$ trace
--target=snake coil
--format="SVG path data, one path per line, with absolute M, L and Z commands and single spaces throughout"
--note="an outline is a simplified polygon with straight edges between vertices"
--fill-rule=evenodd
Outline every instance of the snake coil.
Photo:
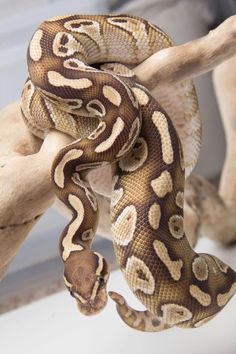
M 42 138 L 49 129 L 57 129 L 74 137 L 75 141 L 60 150 L 52 166 L 52 180 L 58 198 L 70 209 L 73 217 L 62 233 L 59 249 L 65 266 L 64 279 L 70 293 L 76 298 L 79 310 L 86 315 L 97 313 L 104 307 L 107 301 L 106 285 L 109 277 L 108 267 L 104 257 L 90 249 L 98 221 L 98 205 L 94 194 L 84 176 L 88 170 L 106 164 L 117 163 L 111 202 L 111 218 L 115 252 L 121 269 L 132 291 L 146 307 L 147 311 L 137 311 L 129 307 L 122 296 L 114 292 L 108 293 L 116 303 L 121 318 L 131 327 L 143 331 L 159 331 L 176 325 L 182 327 L 198 327 L 212 318 L 225 306 L 236 290 L 236 273 L 216 257 L 205 254 L 197 254 L 190 246 L 183 231 L 183 198 L 186 160 L 175 128 L 168 115 L 151 95 L 148 90 L 139 83 L 131 68 L 138 64 L 157 51 L 173 44 L 170 38 L 161 30 L 144 19 L 127 15 L 80 16 L 74 15 L 53 18 L 42 23 L 32 37 L 28 51 L 29 77 L 24 86 L 22 97 L 22 114 L 27 125 L 34 134 Z M 192 83 L 187 83 L 191 90 L 184 95 L 195 102 L 196 98 Z M 195 113 L 190 113 L 188 119 L 192 119 Z M 182 83 L 182 90 L 187 88 Z

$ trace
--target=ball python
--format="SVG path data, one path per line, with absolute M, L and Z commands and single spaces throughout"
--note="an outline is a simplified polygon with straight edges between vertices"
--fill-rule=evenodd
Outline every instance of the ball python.
M 109 276 L 109 270 L 105 259 L 91 248 L 98 220 L 98 208 L 95 196 L 86 179 L 86 173 L 91 169 L 108 164 L 117 164 L 111 201 L 111 215 L 114 249 L 120 267 L 131 289 L 147 310 L 141 311 L 133 310 L 121 295 L 112 291 L 108 294 L 115 301 L 119 315 L 126 324 L 135 329 L 143 331 L 158 331 L 175 326 L 184 327 L 197 327 L 210 320 L 225 306 L 236 290 L 236 276 L 234 271 L 216 257 L 208 254 L 198 254 L 190 247 L 183 229 L 183 203 L 185 164 L 182 148 L 178 134 L 168 114 L 134 75 L 132 68 L 157 51 L 173 44 L 170 38 L 160 29 L 142 18 L 123 15 L 71 15 L 56 17 L 43 22 L 34 33 L 29 45 L 27 57 L 29 74 L 22 93 L 22 116 L 31 132 L 42 138 L 51 129 L 57 129 L 70 135 L 76 140 L 60 150 L 52 165 L 52 181 L 57 196 L 71 211 L 72 219 L 62 232 L 60 243 L 60 253 L 65 266 L 64 277 L 66 286 L 77 302 L 78 308 L 84 315 L 93 315 L 105 307 L 108 298 L 106 287 Z

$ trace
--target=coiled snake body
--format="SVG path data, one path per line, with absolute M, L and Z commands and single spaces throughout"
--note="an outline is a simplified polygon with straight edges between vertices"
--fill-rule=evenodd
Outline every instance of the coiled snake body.
M 122 296 L 110 291 L 110 296 L 116 303 L 121 318 L 131 327 L 145 331 L 157 331 L 177 325 L 183 327 L 197 327 L 206 322 L 222 309 L 236 290 L 235 272 L 214 256 L 195 253 L 190 247 L 183 230 L 184 159 L 181 146 L 176 130 L 167 114 L 146 89 L 138 82 L 129 66 L 136 65 L 157 51 L 173 44 L 168 36 L 158 28 L 143 19 L 126 15 L 81 16 L 75 15 L 54 18 L 42 23 L 32 37 L 28 51 L 29 78 L 25 85 L 22 96 L 22 114 L 30 130 L 40 137 L 50 129 L 57 129 L 73 136 L 76 140 L 59 152 L 52 166 L 52 179 L 58 198 L 71 210 L 73 217 L 61 236 L 60 250 L 65 266 L 65 284 L 76 299 L 80 311 L 87 315 L 100 311 L 105 305 L 107 300 L 106 285 L 109 274 L 107 263 L 101 255 L 91 250 L 91 243 L 95 234 L 98 217 L 97 201 L 85 178 L 87 170 L 106 164 L 118 162 L 111 202 L 112 230 L 116 255 L 123 273 L 131 289 L 145 306 L 147 311 L 137 311 L 130 308 Z

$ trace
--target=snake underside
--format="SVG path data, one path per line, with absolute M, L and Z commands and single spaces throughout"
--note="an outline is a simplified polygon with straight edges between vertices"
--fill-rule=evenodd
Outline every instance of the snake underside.
M 198 153 L 199 143 L 199 128 L 197 103 L 194 88 L 191 82 L 181 83 L 177 96 L 178 104 L 184 111 L 188 128 L 192 123 L 191 147 L 187 150 L 185 143 L 183 153 L 181 144 L 184 139 L 184 127 L 179 130 L 174 118 L 175 110 L 164 110 L 133 74 L 132 68 L 157 51 L 173 45 L 171 39 L 161 30 L 144 19 L 127 15 L 73 15 L 53 18 L 42 23 L 32 37 L 28 51 L 29 76 L 22 93 L 22 114 L 27 125 L 34 134 L 41 137 L 50 129 L 56 129 L 71 135 L 76 140 L 59 152 L 52 166 L 52 180 L 58 198 L 71 210 L 72 219 L 61 235 L 60 252 L 65 265 L 65 283 L 72 295 L 76 298 L 79 310 L 88 316 L 99 311 L 105 306 L 107 300 L 106 285 L 109 275 L 107 263 L 101 255 L 90 250 L 98 220 L 98 208 L 96 198 L 85 177 L 88 170 L 107 164 L 117 164 L 111 201 L 112 230 L 115 252 L 121 269 L 131 289 L 146 308 L 146 311 L 137 311 L 129 307 L 122 296 L 114 292 L 108 293 L 116 303 L 121 317 L 130 327 L 145 331 L 159 331 L 176 325 L 183 327 L 198 327 L 212 318 L 224 307 L 236 290 L 235 272 L 216 257 L 205 254 L 197 254 L 190 246 L 183 231 L 183 203 L 185 167 L 192 168 Z M 161 101 L 168 103 L 172 98 L 163 95 Z

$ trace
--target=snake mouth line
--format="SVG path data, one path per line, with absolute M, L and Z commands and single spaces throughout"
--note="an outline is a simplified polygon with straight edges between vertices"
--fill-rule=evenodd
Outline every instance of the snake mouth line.
M 86 316 L 90 316 L 95 315 L 99 313 L 103 310 L 106 305 L 107 301 L 107 296 L 106 299 L 97 299 L 94 301 L 92 301 L 90 300 L 83 304 L 77 301 L 77 306 L 80 312 Z

